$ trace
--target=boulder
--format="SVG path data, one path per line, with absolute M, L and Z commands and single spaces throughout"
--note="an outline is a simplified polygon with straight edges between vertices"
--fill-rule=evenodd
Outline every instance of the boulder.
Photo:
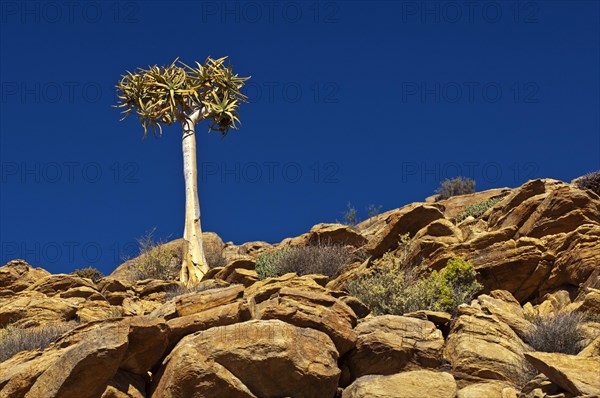
M 127 350 L 120 364 L 120 369 L 127 371 L 131 373 L 144 376 L 158 364 L 164 353 L 167 347 L 168 341 L 168 328 L 164 319 L 145 316 L 125 318 L 122 322 L 123 327 L 129 326 L 128 343 Z
M 254 258 L 250 256 L 246 255 L 244 256 L 239 256 L 229 262 L 225 267 L 215 274 L 214 278 L 226 280 L 236 271 L 241 270 L 254 271 L 256 262 Z
M 596 317 L 600 318 L 600 289 L 589 288 L 587 293 L 584 297 L 580 307 L 577 310 L 581 312 L 590 315 L 588 316 Z
M 35 398 L 39 397 L 50 398 L 98 398 L 106 388 L 108 382 L 114 377 L 127 350 L 129 328 L 118 321 L 106 321 L 99 323 L 90 323 L 77 328 L 61 337 L 44 351 L 23 352 L 0 364 L 0 396 L 15 398 Z
M 554 258 L 552 254 L 548 252 L 540 240 L 525 237 L 517 240 L 510 240 L 497 243 L 469 254 L 460 251 L 459 256 L 471 261 L 473 265 L 479 274 L 478 279 L 484 286 L 484 292 L 501 289 L 509 292 L 521 303 L 537 295 L 540 286 L 549 274 L 553 264 Z
M 282 288 L 288 288 L 301 289 L 307 291 L 326 294 L 330 294 L 331 290 L 322 286 L 316 281 L 308 275 L 298 277 L 295 273 L 289 273 L 279 277 L 269 278 L 260 281 L 245 289 L 244 296 L 248 301 L 260 302 L 278 294 Z
M 491 381 L 485 382 L 471 384 L 459 390 L 456 398 L 506 398 L 506 396 L 502 394 L 505 389 L 512 389 L 510 383 L 502 382 Z M 516 390 L 512 390 L 517 394 Z
M 48 297 L 44 294 L 36 291 L 23 290 L 15 296 L 0 298 L 0 327 L 4 327 L 9 324 L 23 328 L 41 325 L 48 322 L 67 321 L 74 319 L 78 308 L 64 299 L 53 297 Z
M 526 236 L 539 238 L 543 236 L 573 231 L 581 225 L 589 223 L 596 224 L 600 224 L 600 202 L 595 195 L 591 196 L 588 192 L 574 188 L 569 185 L 565 184 L 554 189 L 539 203 L 535 210 L 526 220 L 521 226 L 518 231 L 518 236 Z
M 343 391 L 342 398 L 419 398 L 423 397 L 432 398 L 455 398 L 457 393 L 457 385 L 452 375 L 445 372 L 438 372 L 427 370 L 416 370 L 385 376 L 364 376 L 358 379 Z
M 120 369 L 109 382 L 106 388 L 102 394 L 101 398 L 146 398 L 146 384 L 145 380 L 142 376 L 134 374 L 121 370 Z
M 382 256 L 386 251 L 398 248 L 399 236 L 407 233 L 412 237 L 422 228 L 428 225 L 434 221 L 444 217 L 439 209 L 430 205 L 420 204 L 413 204 L 405 207 L 391 213 L 385 220 L 385 224 L 371 239 L 363 248 L 367 253 L 376 257 Z
M 43 269 L 31 267 L 26 261 L 18 259 L 10 261 L 0 268 L 0 291 L 4 290 L 8 290 L 14 293 L 24 290 L 37 281 L 50 275 L 50 273 Z
M 544 199 L 548 191 L 565 184 L 557 180 L 545 179 L 538 179 L 536 180 L 531 180 L 521 186 L 510 191 L 506 197 L 496 207 L 496 211 L 492 213 L 488 219 L 488 224 L 491 229 L 497 229 L 509 227 L 516 227 L 516 229 L 523 225 L 535 210 L 540 202 Z
M 575 395 L 589 395 L 596 396 L 600 395 L 600 358 L 589 358 L 564 354 L 554 353 L 530 352 L 525 354 L 526 359 L 539 371 L 548 377 L 551 381 Z
M 252 296 L 248 303 L 251 315 L 255 319 L 267 320 L 272 319 L 278 319 L 299 327 L 310 328 L 326 333 L 334 343 L 340 355 L 344 354 L 354 347 L 356 340 L 356 334 L 353 328 L 356 324 L 357 318 L 351 308 L 339 299 L 323 293 L 287 287 L 282 287 L 276 294 L 268 297 L 259 295 Z
M 600 230 L 600 225 L 589 224 L 585 224 L 567 233 L 558 235 L 559 239 L 552 245 L 551 250 L 557 253 L 552 270 L 548 277 L 540 283 L 540 290 L 542 294 L 546 292 L 552 291 L 566 285 L 577 287 L 583 284 L 592 274 L 597 269 L 600 262 Z
M 467 207 L 474 204 L 494 198 L 501 197 L 510 192 L 510 189 L 506 188 L 498 188 L 469 194 L 453 196 L 449 198 L 441 200 L 436 200 L 432 203 L 435 203 L 437 207 L 441 208 L 444 215 L 448 219 L 455 219 Z
M 394 374 L 406 369 L 429 368 L 435 368 L 441 365 L 444 342 L 442 334 L 433 323 L 426 320 L 402 316 L 386 315 L 369 318 L 361 321 L 355 329 L 357 336 L 356 346 L 348 355 L 344 362 L 348 369 L 353 380 L 362 376 L 372 374 L 387 375 Z
M 525 312 L 519 303 L 508 291 L 502 290 L 494 290 L 488 295 L 480 295 L 477 299 L 477 301 L 483 310 L 495 316 L 501 321 L 508 325 L 519 337 L 524 338 L 533 326 L 529 321 L 525 319 Z
M 34 291 L 42 293 L 50 297 L 66 292 L 70 289 L 77 288 L 86 287 L 97 292 L 96 286 L 89 280 L 70 274 L 52 274 L 38 280 L 26 289 L 28 291 Z
M 253 320 L 233 325 L 213 328 L 184 337 L 165 359 L 153 382 L 151 393 L 152 398 L 201 396 L 222 397 L 314 397 L 333 398 L 336 392 L 340 371 L 337 367 L 338 354 L 331 340 L 323 333 L 311 329 L 299 328 L 278 320 L 261 321 Z
M 232 285 L 227 287 L 208 290 L 197 293 L 191 293 L 180 296 L 175 299 L 175 310 L 178 317 L 194 314 L 232 302 L 242 297 L 244 293 L 244 287 L 241 285 Z M 167 314 L 167 319 L 171 318 Z
M 487 379 L 510 381 L 517 379 L 528 366 L 523 354 L 527 347 L 510 327 L 493 315 L 486 314 L 479 308 L 463 305 L 458 307 L 458 316 L 454 321 L 444 349 L 444 356 L 451 364 L 454 375 L 459 375 L 464 378 L 476 380 Z
M 167 321 L 168 329 L 168 347 L 172 348 L 185 336 L 200 331 L 216 327 L 229 325 L 249 320 L 250 317 L 245 300 L 237 300 L 230 303 L 224 304 L 189 315 L 174 318 Z

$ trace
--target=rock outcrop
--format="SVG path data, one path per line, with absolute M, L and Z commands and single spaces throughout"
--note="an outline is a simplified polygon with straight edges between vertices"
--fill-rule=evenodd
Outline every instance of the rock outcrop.
M 504 188 L 422 203 L 415 203 L 383 213 L 358 225 L 318 224 L 304 234 L 273 244 L 259 241 L 235 245 L 210 232 L 203 235 L 214 265 L 197 286 L 189 290 L 175 280 L 133 279 L 134 259 L 121 265 L 109 276 L 96 281 L 67 274 L 53 275 L 22 260 L 13 260 L 0 269 L 0 398 L 38 398 L 305 397 L 334 398 L 380 397 L 481 398 L 567 398 L 600 396 L 600 197 L 558 180 L 538 179 L 513 189 Z M 391 315 L 371 314 L 368 306 L 346 290 L 353 280 L 377 270 L 390 256 L 424 275 L 445 267 L 449 260 L 458 257 L 471 261 L 483 288 L 472 299 L 447 313 L 427 308 Z M 287 274 L 261 281 L 256 271 L 257 256 L 285 247 L 324 244 L 343 245 L 357 257 L 335 276 Z M 552 351 L 552 341 L 541 344 L 531 337 L 544 322 L 566 314 L 571 316 L 555 337 L 568 332 L 580 340 L 575 355 Z M 477 217 L 459 217 L 466 207 L 494 198 L 494 204 Z M 176 255 L 181 249 L 181 239 L 166 244 Z

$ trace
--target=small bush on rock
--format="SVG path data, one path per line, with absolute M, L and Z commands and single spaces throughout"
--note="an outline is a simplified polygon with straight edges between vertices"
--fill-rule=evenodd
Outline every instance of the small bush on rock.
M 86 278 L 90 279 L 94 282 L 96 282 L 105 276 L 99 270 L 93 267 L 85 267 L 87 268 L 76 269 L 72 274 L 82 278 Z
M 227 265 L 226 258 L 223 256 L 221 248 L 214 245 L 209 244 L 205 244 L 203 248 L 204 248 L 205 256 L 207 262 L 210 268 L 223 267 Z
M 574 180 L 574 184 L 580 189 L 586 190 L 587 189 L 591 190 L 600 196 L 600 170 L 598 171 L 592 172 L 578 178 Z
M 474 218 L 478 218 L 497 203 L 498 203 L 501 198 L 490 198 L 490 199 L 478 202 L 474 204 L 468 206 L 457 216 L 456 221 L 457 224 L 463 221 L 470 216 L 473 216 Z
M 455 196 L 474 193 L 475 191 L 475 181 L 471 179 L 459 176 L 459 177 L 444 180 L 436 190 L 436 193 L 440 195 L 439 198 L 440 200 L 449 198 Z
M 179 296 L 190 293 L 195 293 L 202 292 L 208 290 L 214 289 L 217 287 L 204 284 L 200 283 L 202 284 L 188 287 L 183 285 L 179 285 L 172 287 L 166 289 L 166 299 L 167 301 Z
M 73 329 L 77 326 L 77 322 L 57 322 L 35 327 L 23 329 L 11 326 L 10 325 L 0 330 L 0 362 L 4 361 L 21 351 L 28 351 L 38 349 L 42 350 L 46 348 L 60 336 L 65 333 Z
M 302 247 L 287 247 L 263 254 L 257 257 L 256 266 L 257 275 L 262 279 L 279 276 L 289 273 L 294 272 L 299 275 L 318 274 L 334 277 L 338 275 L 343 271 L 344 267 L 352 261 L 354 257 L 349 248 L 339 245 L 329 245 L 323 243 Z
M 152 279 L 173 280 L 178 279 L 181 261 L 181 252 L 165 246 L 163 241 L 155 241 L 153 238 L 153 230 L 144 236 L 138 239 L 139 249 L 139 256 L 132 261 L 131 272 L 130 278 L 134 280 Z
M 427 277 L 418 276 L 414 269 L 409 269 L 400 265 L 401 261 L 390 261 L 384 256 L 383 265 L 373 273 L 359 278 L 349 283 L 347 288 L 349 293 L 357 297 L 370 308 L 375 315 L 389 314 L 400 315 L 409 312 L 420 310 L 444 311 L 455 315 L 457 306 L 471 300 L 482 287 L 476 280 L 476 271 L 470 262 L 458 258 L 449 260 L 447 266 L 439 272 L 434 271 Z
M 536 351 L 570 354 L 574 355 L 580 352 L 583 348 L 583 341 L 585 337 L 581 325 L 585 320 L 584 315 L 573 312 L 560 312 L 556 314 L 542 316 L 538 315 L 534 316 L 529 319 L 532 323 L 532 327 L 527 331 L 525 338 L 526 342 Z
M 359 220 L 357 210 L 349 201 L 347 205 L 347 209 L 343 214 L 343 224 L 349 226 L 354 226 L 359 223 Z

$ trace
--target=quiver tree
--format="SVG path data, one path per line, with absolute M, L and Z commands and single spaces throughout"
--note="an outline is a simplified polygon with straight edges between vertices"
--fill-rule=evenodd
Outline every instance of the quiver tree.
M 199 282 L 208 269 L 203 249 L 199 202 L 197 184 L 197 172 L 195 126 L 198 122 L 206 120 L 209 124 L 209 131 L 216 131 L 225 136 L 231 128 L 236 129 L 239 122 L 238 106 L 242 102 L 247 102 L 247 98 L 240 92 L 247 78 L 243 78 L 233 73 L 231 66 L 225 64 L 226 57 L 215 60 L 209 57 L 203 65 L 197 62 L 195 67 L 188 66 L 177 59 L 168 66 L 153 66 L 146 69 L 139 68 L 133 73 L 127 72 L 116 86 L 119 103 L 116 107 L 123 108 L 124 119 L 134 113 L 138 116 L 146 138 L 150 129 L 156 137 L 162 134 L 162 124 L 169 126 L 178 121 L 182 127 L 182 144 L 186 199 L 185 214 L 184 243 L 180 280 L 187 285 L 193 285 Z

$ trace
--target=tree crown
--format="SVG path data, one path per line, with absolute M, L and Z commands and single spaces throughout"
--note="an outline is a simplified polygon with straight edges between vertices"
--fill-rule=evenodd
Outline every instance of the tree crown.
M 176 59 L 168 66 L 152 66 L 147 69 L 139 68 L 133 73 L 128 71 L 116 85 L 118 100 L 116 107 L 123 108 L 124 119 L 134 113 L 138 115 L 146 137 L 150 127 L 155 136 L 162 134 L 162 124 L 171 125 L 176 121 L 182 122 L 187 118 L 193 118 L 193 121 L 204 119 L 210 121 L 209 131 L 217 131 L 226 135 L 230 128 L 237 129 L 236 123 L 240 123 L 238 111 L 240 102 L 247 102 L 247 98 L 240 91 L 248 77 L 240 77 L 234 74 L 230 65 L 225 65 L 226 57 L 215 59 L 208 57 L 203 65 L 195 61 L 197 67 L 191 67 Z

